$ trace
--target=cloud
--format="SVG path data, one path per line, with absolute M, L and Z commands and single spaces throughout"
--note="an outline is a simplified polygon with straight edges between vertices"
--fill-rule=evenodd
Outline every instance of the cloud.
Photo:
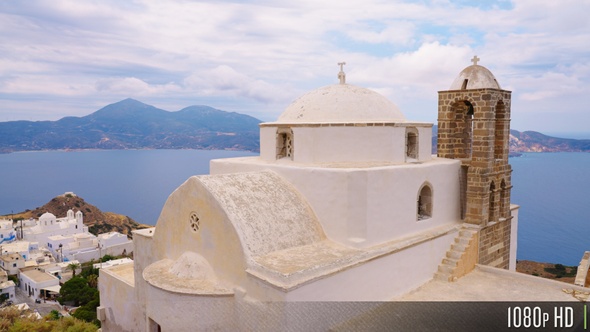
M 590 21 L 584 16 L 590 9 L 590 2 L 579 0 L 550 1 L 540 0 L 489 1 L 483 4 L 460 0 L 390 1 L 375 0 L 282 2 L 271 0 L 241 2 L 231 1 L 140 0 L 132 1 L 88 1 L 58 0 L 49 2 L 32 0 L 25 2 L 0 2 L 0 117 L 9 112 L 6 100 L 43 98 L 44 104 L 24 103 L 19 112 L 39 115 L 34 108 L 45 107 L 48 113 L 62 114 L 61 99 L 72 100 L 71 105 L 81 105 L 87 113 L 102 102 L 130 96 L 167 105 L 186 103 L 211 103 L 215 107 L 230 107 L 234 110 L 271 118 L 297 97 L 311 89 L 337 82 L 338 61 L 347 61 L 345 69 L 350 83 L 372 88 L 384 94 L 413 114 L 436 113 L 436 91 L 447 88 L 461 69 L 470 64 L 469 59 L 476 54 L 482 59 L 481 64 L 491 69 L 503 87 L 514 90 L 514 99 L 523 110 L 514 109 L 513 118 L 518 122 L 521 112 L 533 112 L 532 102 L 552 104 L 559 98 L 567 98 L 572 105 L 587 105 L 589 78 L 587 46 L 590 39 Z M 540 119 L 530 125 L 542 127 L 552 125 Z M 573 118 L 572 126 L 583 126 Z M 434 110 L 421 109 L 434 105 Z
M 96 91 L 103 93 L 112 93 L 124 96 L 140 96 L 154 94 L 158 94 L 173 93 L 179 91 L 181 88 L 173 83 L 163 84 L 157 84 L 151 85 L 140 79 L 133 77 L 126 77 L 124 78 L 108 78 L 99 80 L 96 84 Z
M 244 74 L 237 71 L 231 67 L 226 65 L 221 65 L 214 68 L 192 74 L 184 80 L 184 84 L 188 89 L 192 90 L 201 95 L 209 96 L 213 95 L 218 96 L 243 97 L 252 99 L 264 103 L 269 103 L 279 101 L 284 101 L 287 95 L 281 87 L 259 79 L 254 79 Z

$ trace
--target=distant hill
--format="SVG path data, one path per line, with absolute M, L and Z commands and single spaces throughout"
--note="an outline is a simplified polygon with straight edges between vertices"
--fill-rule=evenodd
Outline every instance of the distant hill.
M 82 211 L 84 218 L 84 224 L 89 227 L 89 231 L 95 235 L 108 232 L 114 231 L 131 236 L 131 230 L 153 227 L 148 225 L 138 223 L 129 217 L 111 212 L 103 212 L 95 206 L 84 201 L 84 199 L 78 196 L 69 194 L 63 194 L 55 197 L 43 206 L 10 215 L 5 217 L 13 218 L 14 220 L 27 219 L 32 218 L 37 219 L 43 214 L 47 212 L 54 214 L 58 219 L 66 216 L 68 210 L 78 211 Z
M 4 152 L 67 149 L 203 149 L 259 151 L 259 120 L 250 116 L 233 112 L 222 111 L 208 106 L 191 106 L 175 112 L 166 111 L 133 99 L 126 99 L 107 106 L 89 115 L 82 117 L 66 117 L 56 121 L 20 121 L 0 122 L 0 153 Z M 510 152 L 590 152 L 590 140 L 580 140 L 551 137 L 537 132 L 511 130 L 510 141 Z M 436 140 L 437 126 L 433 127 L 433 152 L 436 153 Z
M 206 149 L 259 151 L 259 130 L 258 125 L 261 121 L 248 115 L 218 110 L 208 106 L 191 106 L 175 112 L 170 112 L 145 104 L 133 99 L 127 99 L 109 105 L 89 115 L 82 117 L 66 117 L 56 121 L 20 121 L 0 122 L 0 152 L 61 149 Z
M 535 131 L 528 131 L 520 132 L 515 130 L 511 130 L 510 135 L 510 151 L 513 152 L 590 152 L 590 139 L 585 139 L 581 140 L 577 139 L 571 139 L 551 137 Z
M 510 130 L 509 146 L 510 154 L 516 154 L 524 152 L 590 152 L 590 139 L 572 139 L 552 137 L 535 131 L 526 131 L 522 132 L 515 130 Z M 438 127 L 433 125 L 432 151 L 436 154 L 437 135 Z

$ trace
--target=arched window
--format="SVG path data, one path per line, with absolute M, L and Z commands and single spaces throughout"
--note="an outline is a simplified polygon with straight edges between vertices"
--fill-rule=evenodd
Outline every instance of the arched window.
M 500 207 L 499 216 L 502 218 L 507 218 L 509 215 L 508 211 L 506 208 L 506 206 L 508 202 L 506 202 L 507 197 L 506 194 L 507 194 L 506 189 L 507 191 L 506 185 L 504 180 L 503 179 L 501 183 L 500 200 Z
M 473 141 L 473 127 L 474 107 L 468 100 L 461 100 L 452 104 L 451 108 L 454 115 L 454 127 L 451 132 L 453 149 L 453 158 L 471 158 Z
M 416 159 L 418 158 L 418 132 L 416 128 L 407 128 L 406 131 L 406 156 L 407 158 Z
M 429 184 L 424 184 L 419 192 L 417 203 L 417 220 L 423 220 L 432 217 L 433 200 L 432 189 Z
M 506 108 L 503 101 L 499 101 L 495 108 L 495 123 L 494 158 L 498 160 L 499 159 L 504 159 L 507 148 L 507 142 L 506 140 L 508 136 L 507 129 L 508 125 L 506 121 L 507 116 L 506 112 Z
M 276 136 L 276 159 L 287 158 L 293 159 L 293 131 L 289 128 L 278 128 Z
M 489 196 L 489 205 L 488 222 L 492 222 L 496 221 L 496 215 L 495 206 L 496 208 L 495 199 L 495 185 L 493 181 L 492 181 L 490 185 Z

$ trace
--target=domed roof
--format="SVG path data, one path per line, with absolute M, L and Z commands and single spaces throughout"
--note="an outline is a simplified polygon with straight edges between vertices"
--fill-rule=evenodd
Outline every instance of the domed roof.
M 405 121 L 405 118 L 397 106 L 383 96 L 371 90 L 347 84 L 334 84 L 317 89 L 310 92 L 297 99 L 285 109 L 276 122 L 283 123 L 352 123 L 394 121 L 396 122 Z
M 487 88 L 500 89 L 500 86 L 493 74 L 486 68 L 479 65 L 475 64 L 465 68 L 460 72 L 458 76 L 453 82 L 449 90 L 454 90 L 477 89 Z
M 170 274 L 175 276 L 180 279 L 210 280 L 216 279 L 213 270 L 206 259 L 197 253 L 187 251 L 182 254 L 171 266 L 168 270 Z
M 51 213 L 47 212 L 43 214 L 42 214 L 39 219 L 40 220 L 55 220 L 56 218 L 56 216 Z

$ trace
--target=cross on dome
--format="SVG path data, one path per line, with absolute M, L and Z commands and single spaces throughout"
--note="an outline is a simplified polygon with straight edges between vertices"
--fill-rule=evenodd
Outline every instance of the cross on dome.
M 472 63 L 473 61 L 473 65 L 477 65 L 477 62 L 481 60 L 481 59 L 476 56 L 478 55 L 474 55 L 474 56 L 471 61 Z
M 339 62 L 338 64 L 340 67 L 340 73 L 339 71 L 338 76 L 340 83 L 341 84 L 345 84 L 345 74 L 343 70 L 343 66 L 346 65 L 346 62 Z

